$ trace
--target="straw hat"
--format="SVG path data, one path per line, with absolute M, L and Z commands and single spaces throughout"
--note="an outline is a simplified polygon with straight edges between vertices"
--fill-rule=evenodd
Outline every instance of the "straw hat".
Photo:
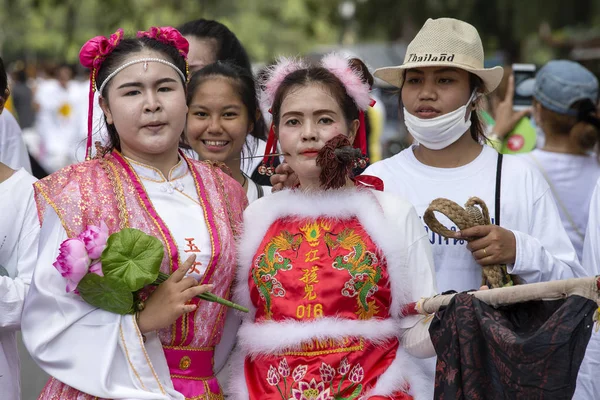
M 488 93 L 493 91 L 499 84 L 503 76 L 503 68 L 498 66 L 493 68 L 484 69 L 484 53 L 482 43 L 476 28 L 465 22 L 450 18 L 441 18 L 437 19 L 428 19 L 416 36 L 409 45 L 402 65 L 377 69 L 373 75 L 398 88 L 402 87 L 404 79 L 404 71 L 411 68 L 430 67 L 453 67 L 465 70 L 480 77 L 485 84 Z

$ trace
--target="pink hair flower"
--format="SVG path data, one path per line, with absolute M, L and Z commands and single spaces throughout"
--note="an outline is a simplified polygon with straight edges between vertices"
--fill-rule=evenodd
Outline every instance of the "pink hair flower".
M 172 27 L 152 27 L 146 31 L 138 31 L 137 36 L 138 38 L 145 37 L 151 38 L 172 46 L 176 48 L 184 58 L 188 58 L 187 57 L 189 50 L 189 42 L 181 34 L 178 30 Z
M 97 36 L 87 41 L 82 47 L 80 51 L 79 57 L 81 65 L 92 70 L 98 69 L 104 60 L 114 49 L 120 42 L 124 35 L 124 30 L 120 28 L 108 38 L 101 36 Z

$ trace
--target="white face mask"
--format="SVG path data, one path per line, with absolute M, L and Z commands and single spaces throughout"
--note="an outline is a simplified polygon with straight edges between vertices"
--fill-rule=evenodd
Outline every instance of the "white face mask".
M 467 109 L 476 97 L 476 91 L 474 91 L 466 104 L 454 111 L 431 119 L 423 119 L 411 114 L 404 107 L 404 116 L 405 124 L 408 130 L 417 142 L 429 149 L 436 150 L 442 150 L 458 140 L 471 126 L 471 111 Z

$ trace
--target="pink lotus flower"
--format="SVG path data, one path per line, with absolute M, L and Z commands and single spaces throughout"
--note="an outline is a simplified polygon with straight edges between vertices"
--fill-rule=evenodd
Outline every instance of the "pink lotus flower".
M 332 382 L 336 373 L 335 369 L 329 365 L 323 362 L 320 368 L 320 374 L 323 382 L 326 383 Z
M 325 388 L 325 384 L 322 382 L 317 383 L 314 377 L 309 383 L 302 381 L 298 383 L 298 389 L 292 389 L 292 396 L 289 400 L 333 400 L 333 398 L 330 394 L 330 388 Z
M 53 265 L 67 280 L 66 292 L 70 292 L 74 291 L 81 280 L 88 272 L 91 261 L 88 255 L 85 244 L 79 238 L 72 238 L 64 241 L 61 245 L 59 251 L 59 255 Z
M 268 372 L 267 380 L 270 386 L 275 386 L 279 383 L 280 379 L 279 375 L 277 371 L 274 366 L 271 365 Z
M 364 369 L 359 365 L 361 364 L 356 364 L 352 369 L 350 372 L 349 379 L 352 382 L 357 384 L 361 382 L 364 378 Z
M 339 374 L 343 376 L 344 375 L 346 375 L 349 371 L 351 366 L 348 362 L 347 358 L 344 358 L 341 362 L 339 367 L 338 370 Z
M 279 374 L 283 377 L 288 377 L 290 374 L 290 368 L 285 358 L 283 358 L 280 362 L 278 369 Z
M 85 231 L 84 231 L 79 235 L 79 239 L 84 243 L 87 250 L 88 254 L 91 259 L 97 259 L 101 257 L 102 252 L 106 247 L 109 234 L 107 225 L 102 221 L 100 227 L 92 225 L 88 225 Z
M 94 273 L 95 274 L 103 277 L 104 275 L 102 269 L 102 265 L 101 261 L 98 261 L 91 265 L 88 272 L 90 273 Z
M 307 372 L 307 365 L 298 365 L 294 370 L 292 374 L 292 376 L 295 382 L 299 382 L 303 379 Z

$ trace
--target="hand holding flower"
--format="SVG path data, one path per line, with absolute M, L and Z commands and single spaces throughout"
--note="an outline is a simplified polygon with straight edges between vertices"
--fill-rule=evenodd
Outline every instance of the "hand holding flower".
M 89 225 L 77 238 L 66 239 L 61 245 L 59 256 L 53 265 L 67 281 L 66 292 L 75 292 L 91 305 L 119 314 L 131 314 L 135 312 L 134 299 L 145 286 L 152 285 L 159 286 L 151 297 L 150 308 L 156 312 L 145 312 L 142 324 L 144 332 L 159 329 L 169 325 L 184 313 L 193 311 L 198 306 L 188 303 L 194 296 L 206 301 L 215 302 L 248 313 L 248 309 L 210 293 L 213 285 L 199 285 L 195 278 L 185 276 L 195 260 L 195 256 L 190 258 L 171 276 L 159 271 L 164 255 L 163 244 L 156 238 L 136 229 L 126 228 L 109 236 L 109 229 L 103 221 L 100 226 Z
M 183 314 L 194 311 L 198 306 L 194 304 L 189 304 L 190 300 L 197 296 L 210 291 L 214 285 L 199 285 L 195 278 L 185 275 L 194 263 L 196 256 L 192 255 L 187 259 L 183 265 L 179 268 L 165 281 L 158 286 L 145 303 L 144 309 L 139 313 L 138 326 L 142 334 L 160 329 L 171 325 Z

